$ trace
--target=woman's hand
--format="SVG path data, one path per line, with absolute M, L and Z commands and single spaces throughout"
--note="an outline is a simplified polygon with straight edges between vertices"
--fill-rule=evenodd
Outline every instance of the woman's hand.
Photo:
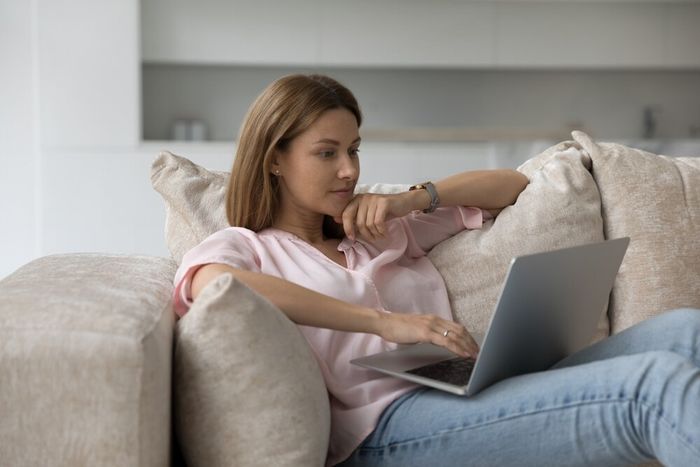
M 401 344 L 411 344 L 421 342 L 430 342 L 445 348 L 460 356 L 476 358 L 479 351 L 479 346 L 463 325 L 440 317 L 436 315 L 416 315 L 400 313 L 393 313 L 379 312 L 380 316 L 378 331 L 378 335 L 388 341 Z M 446 330 L 450 330 L 446 338 L 443 334 Z
M 338 223 L 342 223 L 344 231 L 349 238 L 354 240 L 357 233 L 369 241 L 374 241 L 384 236 L 386 232 L 385 221 L 406 215 L 412 211 L 421 208 L 415 205 L 421 201 L 416 197 L 421 195 L 415 192 L 425 190 L 415 190 L 417 191 L 394 194 L 385 194 L 365 193 L 356 195 L 345 208 L 341 216 L 333 219 Z

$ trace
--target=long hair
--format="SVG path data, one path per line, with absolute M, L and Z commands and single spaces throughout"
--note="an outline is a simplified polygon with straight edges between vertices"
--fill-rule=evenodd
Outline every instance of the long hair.
M 279 208 L 279 182 L 270 172 L 275 150 L 285 151 L 290 141 L 307 129 L 327 110 L 345 108 L 355 116 L 359 127 L 362 121 L 362 115 L 354 95 L 344 86 L 330 77 L 316 74 L 292 74 L 280 78 L 269 85 L 256 99 L 248 110 L 241 128 L 226 197 L 226 210 L 228 222 L 232 226 L 244 227 L 256 232 L 271 226 Z M 333 237 L 342 236 L 342 231 L 329 215 L 324 217 L 324 233 Z

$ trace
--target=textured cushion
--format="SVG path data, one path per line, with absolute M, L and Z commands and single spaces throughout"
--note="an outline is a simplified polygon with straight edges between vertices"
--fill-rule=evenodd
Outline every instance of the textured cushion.
M 529 160 L 518 169 L 530 178 L 530 183 L 519 196 L 515 204 L 504 209 L 495 220 L 487 221 L 482 229 L 462 232 L 436 246 L 428 255 L 445 280 L 456 321 L 462 322 L 472 334 L 483 335 L 487 328 L 512 257 L 604 240 L 599 193 L 590 172 L 590 158 L 574 141 L 565 141 L 549 148 L 541 154 Z M 601 315 L 594 341 L 607 336 L 609 328 L 605 309 L 591 311 Z
M 310 348 L 294 323 L 272 304 L 229 274 L 222 274 L 204 288 L 186 315 L 177 322 L 175 337 L 174 376 L 174 410 L 175 428 L 184 459 L 188 467 L 247 466 L 322 466 L 326 459 L 330 430 L 330 410 L 327 391 L 321 374 Z
M 670 309 L 684 307 L 700 307 L 700 159 L 667 157 L 612 143 L 597 143 L 581 132 L 575 132 L 574 137 L 590 154 L 593 164 L 592 172 L 601 193 L 606 238 L 629 236 L 631 241 L 613 290 L 610 309 L 612 333 L 618 332 L 642 320 Z
M 172 257 L 179 265 L 184 254 L 212 233 L 228 226 L 225 209 L 225 197 L 230 172 L 210 171 L 184 158 L 163 150 L 154 160 L 151 169 L 151 179 L 153 188 L 162 195 L 165 204 L 166 212 L 165 233 L 166 243 Z
M 73 466 L 81 465 L 164 467 L 169 465 L 171 368 L 173 315 L 170 299 L 176 264 L 169 259 L 156 257 L 95 254 L 48 255 L 28 263 L 0 282 L 0 465 L 32 465 Z

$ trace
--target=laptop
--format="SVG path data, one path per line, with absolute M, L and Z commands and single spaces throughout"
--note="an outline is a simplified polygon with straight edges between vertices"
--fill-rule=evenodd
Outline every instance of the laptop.
M 459 395 L 472 396 L 492 384 L 513 376 L 546 370 L 565 357 L 587 346 L 594 336 L 601 314 L 605 312 L 614 281 L 630 240 L 629 236 L 601 242 L 516 257 L 511 260 L 496 306 L 476 360 L 458 355 L 443 347 L 428 343 L 401 345 L 397 349 L 350 360 L 353 364 Z

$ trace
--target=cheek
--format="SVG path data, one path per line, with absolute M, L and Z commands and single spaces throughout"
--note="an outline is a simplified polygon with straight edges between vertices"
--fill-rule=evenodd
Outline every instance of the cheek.
M 318 202 L 324 196 L 324 192 L 322 180 L 315 172 L 302 172 L 304 171 L 296 173 L 296 176 L 290 177 L 288 175 L 286 182 L 291 193 L 296 197 L 310 203 Z

